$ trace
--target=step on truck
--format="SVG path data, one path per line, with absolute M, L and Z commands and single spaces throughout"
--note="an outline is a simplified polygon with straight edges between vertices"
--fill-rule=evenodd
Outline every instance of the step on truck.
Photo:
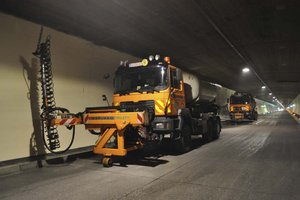
M 94 147 L 94 153 L 103 155 L 102 164 L 107 167 L 112 166 L 112 156 L 126 156 L 127 152 L 139 149 L 152 142 L 159 143 L 166 139 L 171 141 L 171 148 L 175 151 L 182 153 L 189 151 L 191 146 L 191 139 L 201 137 L 206 142 L 219 138 L 221 130 L 221 125 L 218 113 L 219 107 L 212 102 L 193 98 L 191 85 L 184 82 L 181 70 L 171 65 L 169 57 L 152 56 L 137 63 L 121 62 L 115 74 L 114 87 L 113 102 L 111 106 L 101 107 L 87 107 L 83 112 L 71 113 L 68 109 L 56 106 L 54 95 L 50 49 L 50 38 L 48 37 L 44 43 L 39 42 L 37 50 L 33 54 L 40 58 L 40 67 L 43 102 L 41 110 L 41 118 L 44 141 L 46 147 L 50 152 L 57 153 L 62 153 L 70 148 L 74 139 L 76 125 L 84 125 L 87 130 L 93 134 L 99 135 L 99 138 Z M 73 131 L 73 135 L 70 145 L 64 150 L 59 151 L 60 146 L 58 126 L 64 126 Z

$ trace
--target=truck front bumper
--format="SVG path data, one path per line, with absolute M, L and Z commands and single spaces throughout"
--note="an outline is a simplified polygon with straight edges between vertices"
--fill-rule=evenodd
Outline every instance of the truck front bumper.
M 230 113 L 230 116 L 231 120 L 235 120 L 237 121 L 247 119 L 251 119 L 251 113 L 249 112 L 240 112 L 236 113 Z
M 175 139 L 179 137 L 180 135 L 180 122 L 178 118 L 159 117 L 155 117 L 155 118 L 152 123 L 152 127 L 153 132 L 157 134 L 162 135 L 163 138 Z

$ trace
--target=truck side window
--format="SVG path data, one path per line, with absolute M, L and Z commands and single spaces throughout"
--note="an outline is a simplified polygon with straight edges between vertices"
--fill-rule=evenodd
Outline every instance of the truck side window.
M 170 71 L 171 79 L 171 87 L 175 88 L 180 89 L 180 79 L 179 81 L 176 75 L 176 70 L 172 70 Z

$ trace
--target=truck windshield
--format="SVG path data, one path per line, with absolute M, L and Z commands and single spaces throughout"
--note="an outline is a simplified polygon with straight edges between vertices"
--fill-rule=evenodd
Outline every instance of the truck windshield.
M 116 73 L 115 80 L 115 89 L 114 93 L 123 94 L 125 94 L 133 92 L 153 92 L 163 90 L 167 88 L 167 71 L 166 67 L 159 65 L 153 65 L 155 66 L 141 67 L 123 68 L 118 70 Z
M 250 98 L 247 96 L 232 96 L 230 99 L 230 103 L 233 104 L 249 104 L 250 102 Z

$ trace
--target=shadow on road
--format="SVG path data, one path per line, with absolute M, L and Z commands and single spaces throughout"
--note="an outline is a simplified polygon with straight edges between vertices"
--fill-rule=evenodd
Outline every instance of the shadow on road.
M 133 152 L 129 152 L 126 157 L 113 157 L 114 166 L 127 167 L 129 166 L 127 165 L 137 165 L 151 167 L 155 167 L 159 165 L 165 164 L 169 162 L 169 161 L 162 158 L 165 156 L 179 156 L 183 154 L 181 153 L 177 153 L 174 149 L 171 142 L 167 143 L 165 143 L 158 145 L 148 147 Z M 192 151 L 199 148 L 203 145 L 206 144 L 201 140 L 203 139 L 195 139 L 197 140 L 192 140 L 191 147 L 190 151 Z M 99 163 L 102 159 L 102 157 L 96 162 L 94 163 Z
M 245 121 L 236 121 L 226 120 L 228 121 L 223 121 L 222 124 L 222 128 L 227 128 L 231 127 L 229 128 L 240 126 L 249 125 L 254 123 L 258 121 L 249 121 L 251 120 Z

